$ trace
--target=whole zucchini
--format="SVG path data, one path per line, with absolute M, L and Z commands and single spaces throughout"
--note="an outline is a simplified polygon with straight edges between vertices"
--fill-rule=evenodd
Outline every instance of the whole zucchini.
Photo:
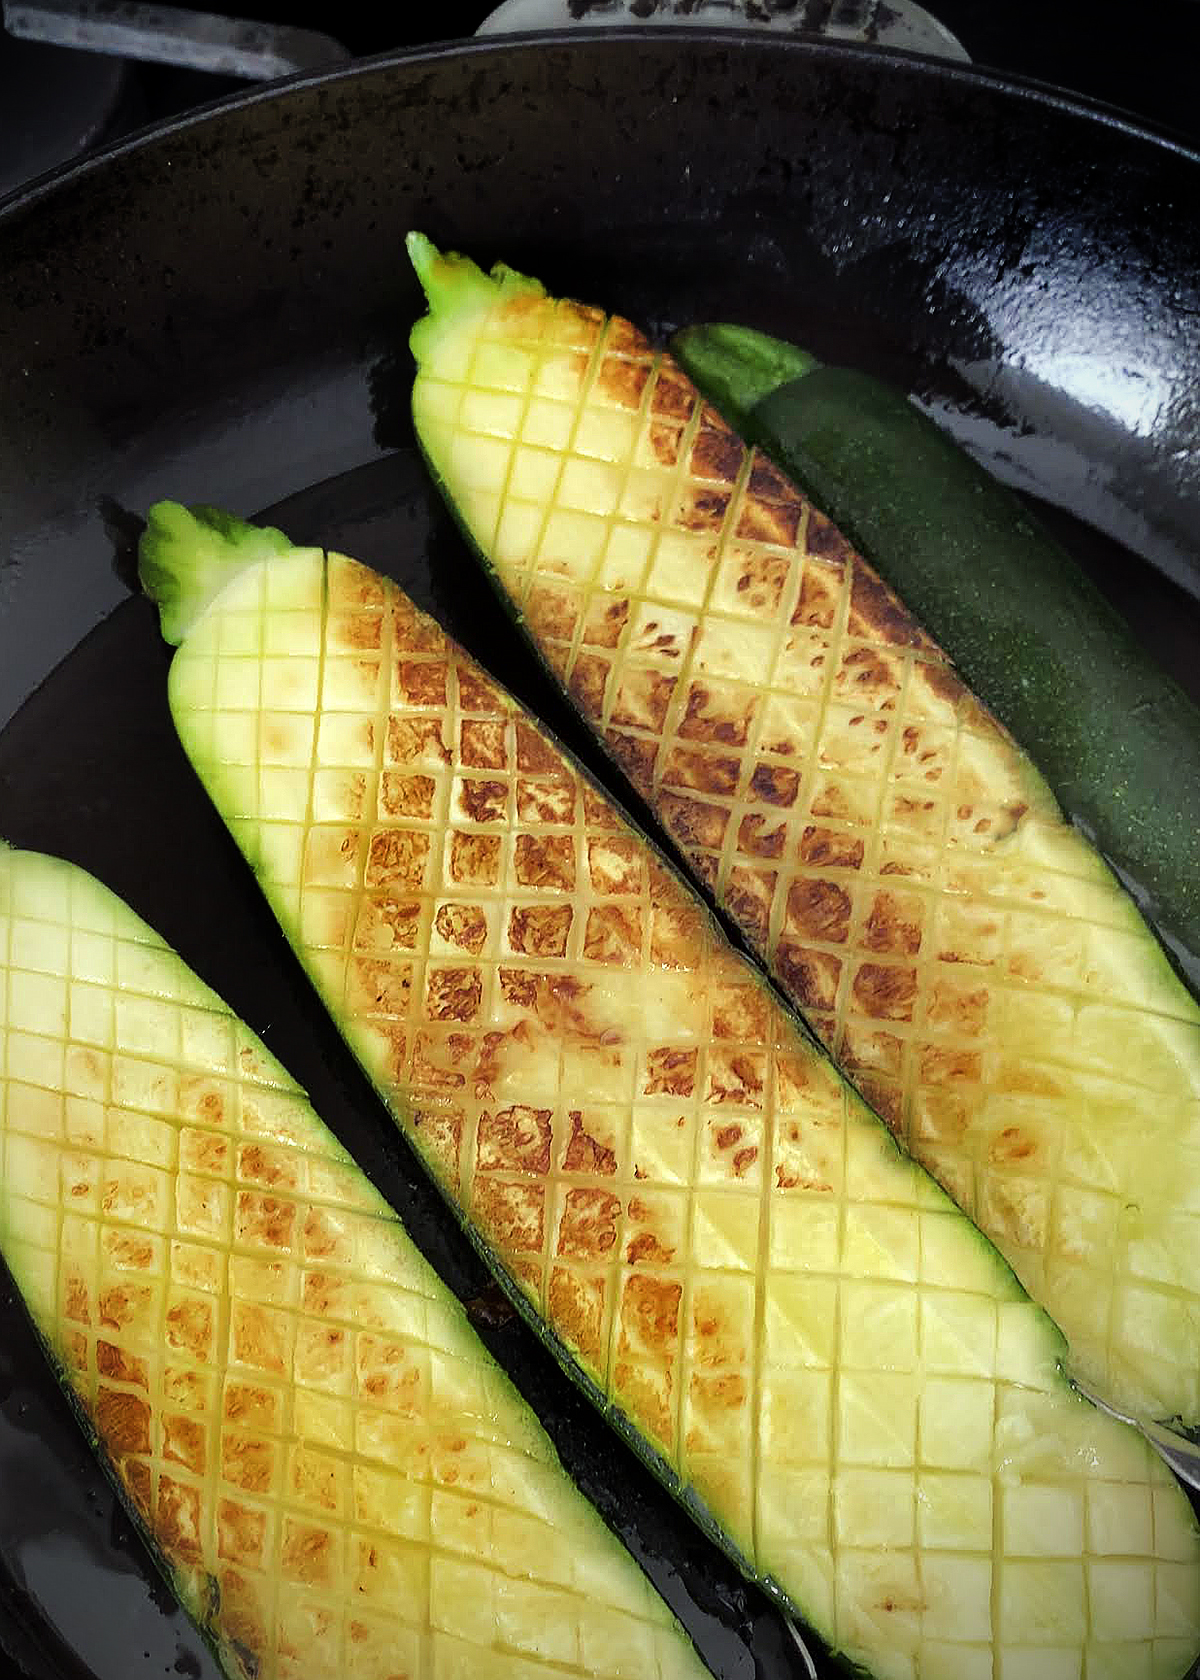
M 549 1440 L 391 1211 L 263 1045 L 126 905 L 70 863 L 0 848 L 0 1247 L 47 1353 L 91 1441 L 179 1599 L 232 1680 L 531 1680 L 660 1676 L 700 1680 L 707 1671 L 649 1582 L 562 1470 Z
M 885 1680 L 1000 1680 L 1140 1674 L 1178 1680 L 1200 1637 L 1200 1550 L 1187 1501 L 1136 1434 L 1082 1401 L 1060 1371 L 1061 1336 L 993 1249 L 861 1102 L 647 841 L 538 724 L 394 585 L 343 556 L 302 549 L 224 517 L 163 505 L 151 511 L 141 571 L 177 647 L 169 696 L 181 740 L 335 1021 L 517 1303 L 586 1391 L 721 1544 L 810 1621 L 833 1647 Z
M 672 341 L 673 351 L 694 381 L 747 440 L 761 446 L 842 530 L 946 649 L 963 678 L 1007 726 L 1086 833 L 1126 878 L 1185 961 L 1200 965 L 1200 710 L 1154 660 L 1080 567 L 1016 498 L 897 390 L 857 370 L 819 365 L 805 351 L 747 328 L 708 324 L 683 330 Z
M 1094 1391 L 1137 1415 L 1200 1421 L 1200 1012 L 1132 902 L 1081 834 L 1065 820 L 1039 771 L 960 680 L 929 633 L 825 516 L 764 456 L 744 445 L 674 363 L 626 321 L 547 294 L 537 282 L 500 267 L 491 275 L 413 235 L 409 245 L 431 307 L 414 329 L 414 419 L 423 450 L 464 530 L 535 645 L 706 885 L 859 1088 L 995 1244 L 1068 1337 L 1071 1369 Z

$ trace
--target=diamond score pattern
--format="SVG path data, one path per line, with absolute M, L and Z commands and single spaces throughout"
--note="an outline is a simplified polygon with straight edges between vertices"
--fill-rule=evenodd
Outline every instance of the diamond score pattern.
M 33 1316 L 141 1517 L 170 1565 L 187 1608 L 214 1638 L 229 1674 L 260 1680 L 579 1680 L 580 1676 L 699 1680 L 706 1671 L 637 1567 L 563 1473 L 545 1436 L 388 1209 L 263 1047 L 130 911 L 78 870 L 33 854 L 0 853 L 0 1239 Z
M 774 1576 L 823 1633 L 886 1680 L 1097 1680 L 1124 1671 L 1175 1678 L 1187 1664 L 1200 1620 L 1193 1521 L 1168 1475 L 1135 1435 L 1076 1399 L 1057 1376 L 1058 1337 L 986 1244 L 809 1045 L 683 887 L 527 715 L 395 587 L 351 561 L 309 553 L 250 569 L 191 630 L 172 667 L 172 702 L 182 738 L 331 1010 L 437 1176 L 585 1369 L 705 1503 L 757 1570 Z
M 423 323 L 413 409 L 427 450 L 534 639 L 605 744 L 845 1070 L 915 1154 L 992 1239 L 1068 1336 L 1075 1372 L 1125 1409 L 1200 1420 L 1200 1013 L 1163 964 L 1139 945 L 1140 918 L 1083 840 L 1065 824 L 1030 765 L 956 678 L 940 651 L 868 565 L 761 454 L 745 449 L 677 368 L 623 319 L 529 295 Z

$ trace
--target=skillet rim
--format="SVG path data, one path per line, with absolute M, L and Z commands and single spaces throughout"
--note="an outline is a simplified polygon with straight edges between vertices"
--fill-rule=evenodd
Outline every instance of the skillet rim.
M 614 47 L 640 40 L 685 46 L 722 47 L 774 55 L 875 61 L 882 72 L 893 70 L 951 85 L 982 86 L 1018 102 L 1092 124 L 1183 160 L 1185 164 L 1200 169 L 1200 144 L 1194 146 L 1165 125 L 1157 125 L 1116 105 L 1030 76 L 866 42 L 833 41 L 805 32 L 778 38 L 750 28 L 692 27 L 681 44 L 679 27 L 641 25 L 513 32 L 506 35 L 460 37 L 371 55 L 323 70 L 300 72 L 206 101 L 184 113 L 139 128 L 95 150 L 85 158 L 58 165 L 0 197 L 0 238 L 20 218 L 114 163 L 230 113 L 285 100 L 293 93 L 341 84 L 392 69 L 436 63 L 449 57 L 484 58 L 518 49 L 550 50 Z

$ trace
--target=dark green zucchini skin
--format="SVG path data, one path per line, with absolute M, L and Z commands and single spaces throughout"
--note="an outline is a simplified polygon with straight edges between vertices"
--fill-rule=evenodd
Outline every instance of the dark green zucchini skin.
M 749 329 L 701 325 L 676 334 L 671 350 L 694 382 L 746 439 L 761 446 L 841 529 L 941 644 L 966 681 L 1033 759 L 1067 813 L 1122 876 L 1195 984 L 1200 978 L 1200 709 L 1156 662 L 1076 562 L 1033 518 L 1023 504 L 898 391 L 857 370 L 817 365 L 802 350 Z

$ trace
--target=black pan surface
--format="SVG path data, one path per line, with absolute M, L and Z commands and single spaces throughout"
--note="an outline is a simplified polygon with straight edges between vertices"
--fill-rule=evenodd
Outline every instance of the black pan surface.
M 1006 478 L 1048 505 L 1049 517 L 1184 683 L 1200 690 L 1200 157 L 1102 111 L 974 71 L 811 42 L 606 31 L 562 43 L 528 39 L 436 49 L 258 93 L 125 146 L 31 192 L 0 215 L 0 835 L 76 859 L 129 899 L 270 1043 L 396 1207 L 544 1417 L 572 1471 L 650 1567 L 718 1675 L 777 1680 L 802 1671 L 782 1620 L 690 1525 L 580 1399 L 523 1327 L 497 1311 L 485 1278 L 331 1030 L 180 753 L 165 710 L 166 655 L 147 604 L 130 596 L 137 517 L 160 494 L 270 512 L 297 539 L 338 545 L 397 577 L 595 766 L 597 757 L 548 690 L 462 548 L 416 459 L 407 412 L 407 330 L 421 307 L 401 246 L 411 225 L 489 262 L 500 256 L 562 290 L 628 313 L 659 335 L 693 319 L 738 317 L 894 379 L 929 405 Z M 27 1680 L 136 1680 L 163 1674 L 215 1680 L 214 1663 L 161 1586 L 93 1463 L 5 1281 L 0 1287 L 0 1654 Z

